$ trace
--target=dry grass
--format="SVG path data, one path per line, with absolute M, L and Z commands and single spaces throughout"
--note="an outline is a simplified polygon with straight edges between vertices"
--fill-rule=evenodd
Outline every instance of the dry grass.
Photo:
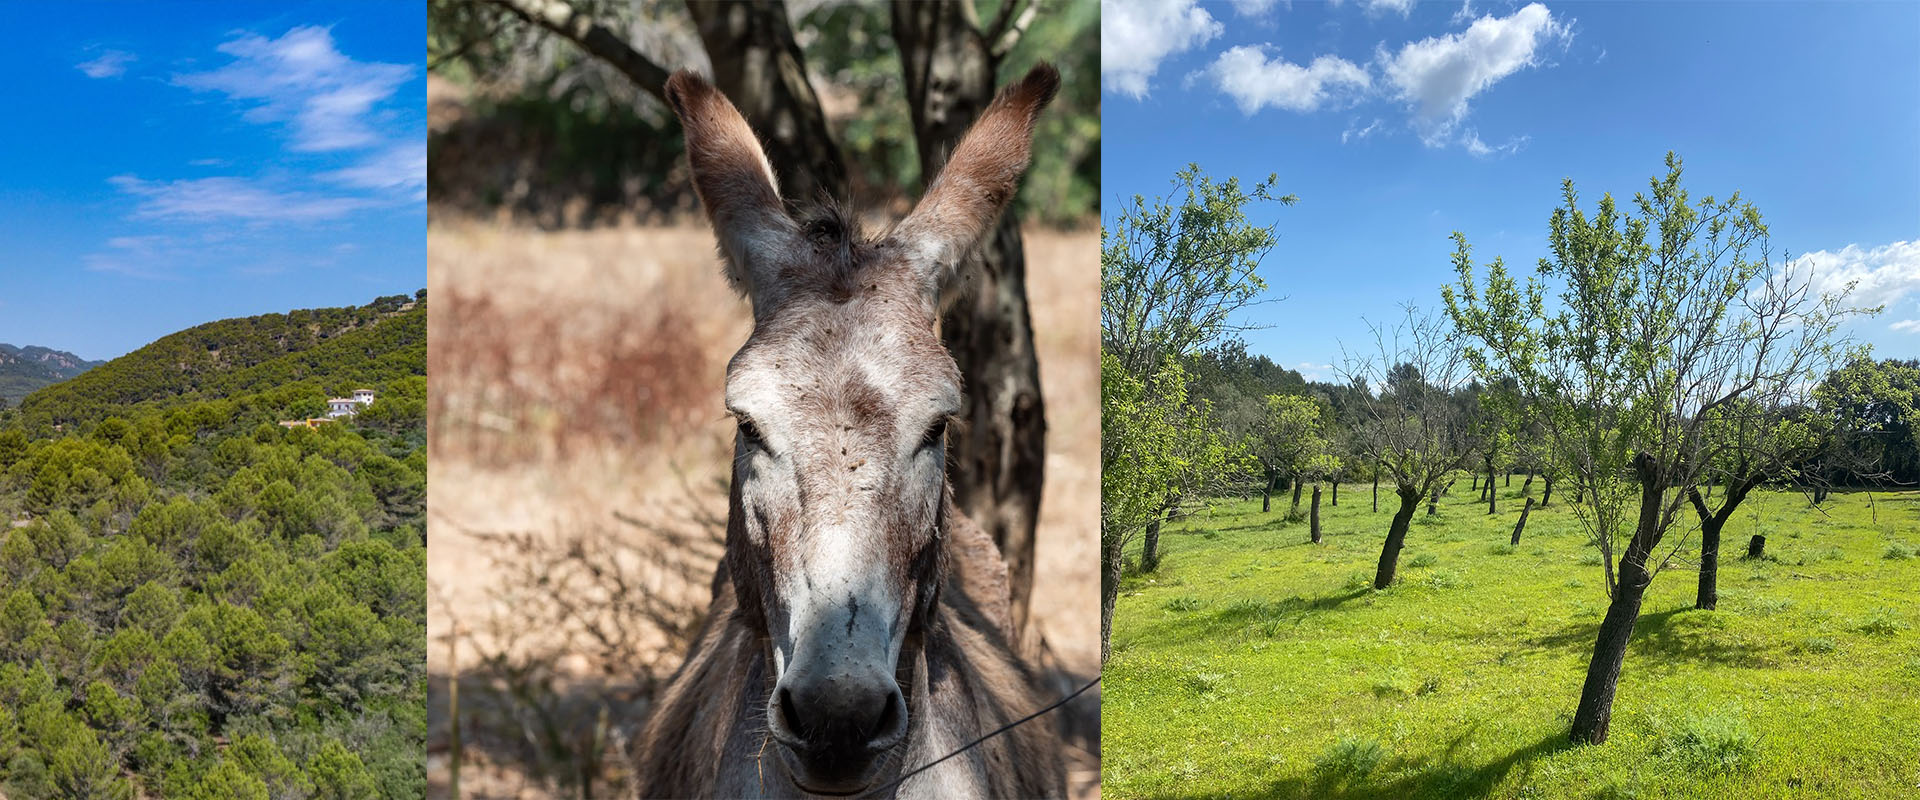
M 750 329 L 746 306 L 724 285 L 708 228 L 701 224 L 552 232 L 492 226 L 437 216 L 429 231 L 429 286 L 437 306 L 430 323 L 432 463 L 429 579 L 437 604 L 430 621 L 433 731 L 432 790 L 444 797 L 449 776 L 446 699 L 457 641 L 465 754 L 461 786 L 466 796 L 547 797 L 574 793 L 583 779 L 617 791 L 625 772 L 617 746 L 638 728 L 654 683 L 670 674 L 684 646 L 684 626 L 704 604 L 726 500 L 717 483 L 724 477 L 732 430 L 720 402 L 725 363 Z M 1028 235 L 1029 288 L 1049 421 L 1047 474 L 1040 523 L 1035 616 L 1064 676 L 1097 674 L 1098 349 L 1097 234 L 1038 230 Z M 1088 751 L 1074 753 L 1075 796 L 1098 796 L 1098 698 L 1070 710 Z

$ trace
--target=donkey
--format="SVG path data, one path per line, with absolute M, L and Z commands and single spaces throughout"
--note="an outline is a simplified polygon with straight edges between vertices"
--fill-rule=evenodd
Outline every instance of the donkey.
M 1044 722 L 1020 725 L 920 772 L 914 771 L 1042 708 L 1037 679 L 1012 646 L 1006 568 L 992 541 L 954 507 L 946 472 L 945 435 L 948 421 L 964 408 L 960 375 L 935 331 L 941 287 L 1010 201 L 1029 161 L 1034 121 L 1058 89 L 1058 73 L 1043 64 L 995 97 L 910 214 L 879 238 L 866 238 L 837 210 L 799 221 L 783 205 L 770 164 L 748 123 L 719 91 L 691 71 L 674 74 L 666 98 L 682 124 L 694 181 L 719 243 L 730 284 L 751 302 L 755 328 L 727 367 L 725 403 L 737 422 L 725 555 L 713 581 L 709 613 L 686 659 L 662 693 L 641 735 L 638 754 L 643 794 L 650 797 L 800 797 L 870 793 L 881 797 L 1020 798 L 1065 796 L 1058 732 Z

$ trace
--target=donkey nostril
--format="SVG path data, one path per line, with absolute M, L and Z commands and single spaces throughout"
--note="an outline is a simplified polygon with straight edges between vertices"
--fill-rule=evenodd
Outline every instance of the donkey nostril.
M 868 736 L 869 741 L 886 737 L 899 726 L 899 708 L 901 704 L 894 693 L 888 693 L 884 698 L 884 707 Z
M 778 708 L 782 722 L 789 731 L 795 734 L 802 734 L 802 729 L 792 694 L 787 688 L 781 688 L 778 692 Z

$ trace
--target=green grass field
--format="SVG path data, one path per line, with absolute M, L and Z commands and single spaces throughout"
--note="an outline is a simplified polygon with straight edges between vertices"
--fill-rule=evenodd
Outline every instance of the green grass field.
M 1370 511 L 1369 485 L 1343 486 L 1341 506 L 1322 505 L 1324 544 L 1310 545 L 1306 522 L 1282 523 L 1287 499 L 1276 495 L 1273 514 L 1260 514 L 1258 501 L 1224 502 L 1170 527 L 1162 538 L 1164 563 L 1154 575 L 1129 575 L 1119 596 L 1103 690 L 1103 794 L 1113 798 L 1236 797 L 1323 798 L 1920 798 L 1920 491 L 1837 495 L 1822 514 L 1796 493 L 1756 492 L 1726 526 L 1718 611 L 1693 611 L 1698 537 L 1690 510 L 1661 553 L 1685 530 L 1689 553 L 1653 580 L 1627 656 L 1607 744 L 1567 746 L 1568 729 L 1607 596 L 1599 558 L 1558 491 L 1549 509 L 1535 508 L 1520 546 L 1505 546 L 1520 510 L 1521 476 L 1502 488 L 1500 514 L 1489 516 L 1463 476 L 1433 517 L 1416 513 L 1394 587 L 1378 593 L 1369 587 L 1395 498 L 1383 488 L 1379 513 Z M 1755 531 L 1767 533 L 1769 559 L 1740 559 Z

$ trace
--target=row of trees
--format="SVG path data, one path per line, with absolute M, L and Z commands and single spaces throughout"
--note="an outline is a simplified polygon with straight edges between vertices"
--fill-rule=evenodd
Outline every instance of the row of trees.
M 358 353 L 357 363 L 337 353 L 310 363 L 327 375 L 279 387 L 259 375 L 254 393 L 208 398 L 203 388 L 184 396 L 128 397 L 116 414 L 50 428 L 22 411 L 0 412 L 0 794 L 13 797 L 356 798 L 424 796 L 424 774 L 418 757 L 425 740 L 425 543 L 424 352 L 399 337 Z M 290 430 L 275 424 L 346 390 L 375 387 L 380 397 L 358 420 Z M 237 369 L 196 375 L 202 387 L 227 382 L 248 369 L 296 369 L 277 358 Z M 243 341 L 287 318 L 318 311 L 228 323 Z M 135 364 L 108 375 L 156 375 Z M 402 376 L 383 380 L 397 358 Z
M 1549 222 L 1550 253 L 1524 283 L 1497 261 L 1476 267 L 1466 238 L 1455 234 L 1455 282 L 1441 289 L 1443 310 L 1428 314 L 1410 306 L 1398 323 L 1374 326 L 1371 346 L 1342 354 L 1338 384 L 1307 382 L 1243 351 L 1234 323 L 1265 287 L 1254 269 L 1273 245 L 1273 228 L 1249 222 L 1246 209 L 1276 197 L 1271 179 L 1243 192 L 1236 181 L 1214 182 L 1192 167 L 1176 175 L 1173 201 L 1135 201 L 1103 230 L 1103 402 L 1103 616 L 1109 622 L 1129 542 L 1142 537 L 1140 568 L 1154 568 L 1159 523 L 1188 505 L 1257 488 L 1266 497 L 1286 480 L 1294 486 L 1293 516 L 1304 482 L 1346 480 L 1369 480 L 1387 485 L 1392 499 L 1373 587 L 1391 586 L 1413 515 L 1424 501 L 1430 509 L 1465 469 L 1496 514 L 1496 475 L 1527 472 L 1525 519 L 1536 475 L 1546 505 L 1558 484 L 1603 559 L 1609 602 L 1570 735 L 1578 742 L 1604 742 L 1626 644 L 1651 579 L 1674 564 L 1698 564 L 1697 607 L 1714 609 L 1721 529 L 1754 488 L 1771 483 L 1803 487 L 1818 504 L 1832 486 L 1911 482 L 1920 387 L 1913 362 L 1875 362 L 1849 347 L 1841 326 L 1850 315 L 1874 311 L 1847 306 L 1849 288 L 1821 294 L 1808 271 L 1774 255 L 1758 210 L 1738 197 L 1693 199 L 1682 185 L 1681 162 L 1669 154 L 1665 170 L 1623 210 L 1608 196 L 1586 211 L 1569 181 Z M 1309 536 L 1318 542 L 1319 485 L 1315 485 Z M 1702 532 L 1698 551 L 1685 547 L 1695 527 Z M 1765 540 L 1756 535 L 1747 552 L 1761 556 Z

